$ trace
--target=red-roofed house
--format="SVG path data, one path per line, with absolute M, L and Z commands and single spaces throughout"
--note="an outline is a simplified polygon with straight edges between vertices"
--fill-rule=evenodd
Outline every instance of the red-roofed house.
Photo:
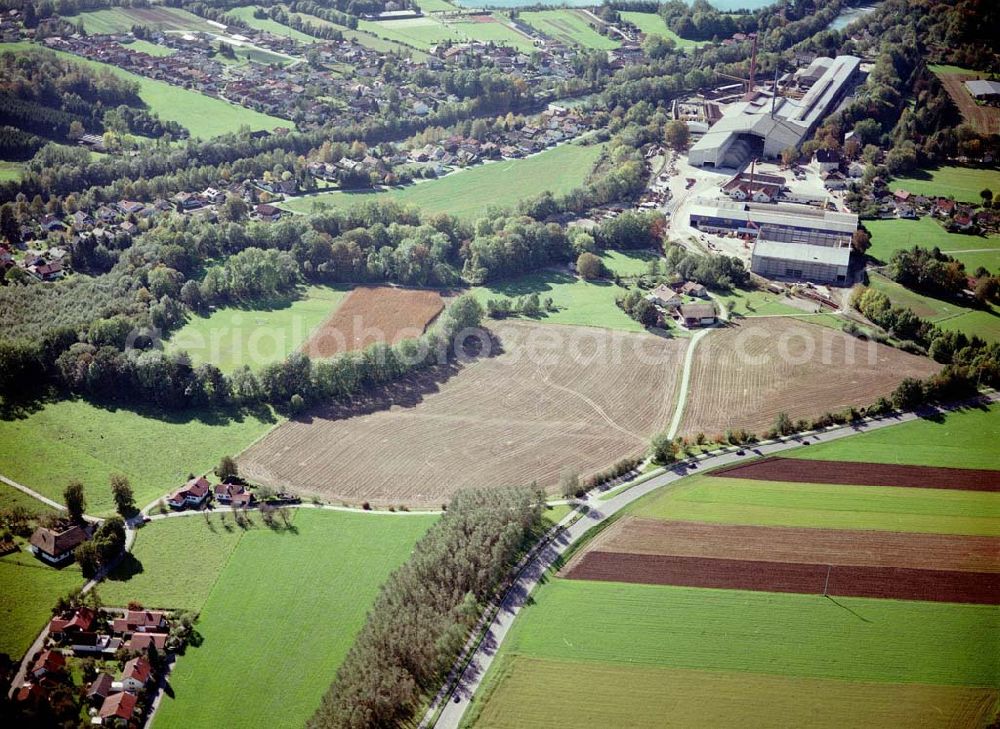
M 203 477 L 196 477 L 188 481 L 183 488 L 176 490 L 168 499 L 168 503 L 172 509 L 182 509 L 190 507 L 199 508 L 204 504 L 211 492 L 210 485 L 208 481 Z
M 235 507 L 250 506 L 254 501 L 254 494 L 241 485 L 235 484 L 219 484 L 214 487 L 214 497 L 217 502 L 221 504 L 231 505 Z
M 84 528 L 75 524 L 64 528 L 58 527 L 54 528 L 38 527 L 30 538 L 31 550 L 34 555 L 50 565 L 61 565 L 71 560 L 73 556 L 73 550 L 80 544 L 89 538 L 89 532 Z
M 125 646 L 128 651 L 133 652 L 146 652 L 151 645 L 161 652 L 165 650 L 165 646 L 168 635 L 164 633 L 134 633 L 129 639 Z
M 98 714 L 104 723 L 110 726 L 120 721 L 127 724 L 133 721 L 135 710 L 138 700 L 136 696 L 130 693 L 125 692 L 113 694 L 104 700 Z
M 123 690 L 133 693 L 137 693 L 143 689 L 150 680 L 152 676 L 152 667 L 148 660 L 144 657 L 136 657 L 126 663 L 123 672 L 121 683 Z
M 169 628 L 165 613 L 159 611 L 137 610 L 127 610 L 124 617 L 114 619 L 112 625 L 113 632 L 124 635 L 135 633 L 167 633 Z
M 92 609 L 85 607 L 80 607 L 69 617 L 56 617 L 51 620 L 49 626 L 49 634 L 55 641 L 62 641 L 75 634 L 91 631 L 96 616 Z
M 933 210 L 934 214 L 944 217 L 948 217 L 954 212 L 956 205 L 955 201 L 947 198 L 938 198 L 934 203 Z
M 32 666 L 30 673 L 36 679 L 60 672 L 64 669 L 66 662 L 62 653 L 54 650 L 46 650 L 41 653 Z

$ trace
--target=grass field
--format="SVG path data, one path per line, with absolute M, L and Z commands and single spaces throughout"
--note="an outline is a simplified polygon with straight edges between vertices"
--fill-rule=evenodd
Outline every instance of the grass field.
M 424 17 L 407 19 L 374 21 L 360 20 L 357 28 L 385 39 L 405 44 L 421 50 L 427 50 L 437 44 L 450 40 L 456 42 L 480 41 L 506 45 L 530 53 L 534 48 L 531 39 L 502 22 L 502 16 L 496 15 L 497 21 L 480 22 L 463 18 L 459 19 L 448 19 L 428 15 Z
M 989 341 L 1000 342 L 1000 308 L 992 304 L 986 309 L 972 309 L 915 292 L 877 274 L 871 274 L 869 280 L 872 287 L 886 294 L 894 305 L 903 306 L 911 309 L 919 316 L 927 319 L 946 331 L 960 331 L 968 335 L 975 334 Z
M 198 628 L 205 641 L 182 656 L 169 678 L 174 697 L 165 699 L 154 722 L 157 729 L 212 727 L 258 727 L 265 716 L 268 727 L 301 727 L 312 714 L 354 639 L 383 580 L 408 557 L 413 545 L 435 520 L 434 516 L 392 515 L 379 516 L 299 509 L 295 512 L 294 531 L 272 532 L 263 527 L 244 533 L 203 608 Z M 234 672 L 252 678 L 251 685 L 234 686 Z
M 974 236 L 948 232 L 934 219 L 928 216 L 917 220 L 889 220 L 865 221 L 864 225 L 872 235 L 872 245 L 867 254 L 880 261 L 887 262 L 896 250 L 907 249 L 917 246 L 929 249 L 934 247 L 964 262 L 970 274 L 981 264 L 994 273 L 1000 271 L 1000 236 Z
M 765 669 L 772 674 L 846 680 L 930 683 L 948 685 L 992 686 L 1000 673 L 1000 655 L 982 644 L 983 636 L 996 635 L 1000 627 L 1000 611 L 997 607 L 840 597 L 834 602 L 820 595 L 785 594 L 564 580 L 556 578 L 539 590 L 529 612 L 513 626 L 505 652 L 544 659 L 729 671 Z
M 704 671 L 590 662 L 545 660 L 504 654 L 490 677 L 501 686 L 491 694 L 475 721 L 463 724 L 484 729 L 523 729 L 528 726 L 549 729 L 624 726 L 636 729 L 739 726 L 744 727 L 804 726 L 825 728 L 906 726 L 916 729 L 940 727 L 940 716 L 957 716 L 969 721 L 954 726 L 978 726 L 985 723 L 996 702 L 996 692 L 987 688 L 845 681 L 770 675 L 740 671 Z M 586 686 L 586 702 L 579 699 L 580 686 Z
M 944 166 L 938 168 L 921 171 L 909 177 L 896 178 L 890 184 L 890 190 L 905 189 L 912 193 L 930 196 L 952 196 L 959 201 L 977 203 L 981 201 L 979 192 L 987 187 L 995 192 L 1000 190 L 1000 170 L 959 167 L 953 166 Z
M 59 570 L 43 565 L 26 550 L 21 551 L 0 557 L 0 653 L 5 653 L 17 660 L 29 647 L 51 615 L 51 608 L 57 598 L 84 584 L 80 569 L 74 564 Z
M 206 517 L 199 515 L 169 518 L 150 522 L 139 531 L 130 558 L 125 560 L 100 587 L 100 595 L 106 604 L 123 606 L 134 600 L 150 608 L 201 610 L 232 553 L 245 533 L 224 510 Z M 197 554 L 197 559 L 189 560 L 176 558 L 185 552 Z M 254 516 L 256 530 L 265 529 L 258 517 Z
M 268 18 L 261 19 L 253 17 L 257 6 L 243 6 L 229 9 L 226 14 L 240 19 L 252 28 L 270 33 L 276 36 L 290 38 L 301 43 L 314 43 L 318 39 Z
M 643 275 L 647 270 L 650 260 L 659 260 L 663 257 L 657 252 L 649 250 L 605 250 L 599 254 L 605 268 L 615 274 L 625 277 Z
M 126 43 L 122 43 L 123 47 L 136 52 L 141 52 L 156 57 L 166 57 L 174 54 L 176 52 L 173 49 L 140 39 L 136 39 Z
M 628 11 L 621 11 L 622 18 L 636 26 L 644 33 L 648 35 L 656 35 L 672 40 L 678 49 L 686 50 L 708 44 L 711 41 L 697 41 L 682 38 L 669 28 L 661 16 L 655 13 Z
M 0 510 L 5 510 L 17 506 L 23 507 L 34 513 L 39 514 L 55 512 L 56 510 L 52 507 L 27 494 L 0 481 Z
M 624 294 L 627 290 L 608 281 L 588 282 L 569 274 L 555 271 L 542 271 L 511 280 L 475 288 L 472 293 L 484 304 L 488 299 L 503 297 L 515 298 L 537 292 L 542 300 L 551 297 L 557 310 L 543 314 L 536 320 L 545 323 L 600 327 L 625 331 L 640 332 L 644 331 L 642 326 L 623 312 L 616 304 L 616 297 Z
M 732 300 L 733 304 L 732 314 L 738 317 L 771 316 L 777 315 L 788 316 L 803 316 L 804 310 L 789 303 L 787 298 L 761 289 L 746 290 L 742 289 L 734 289 L 729 293 L 713 293 L 713 298 L 720 302 L 723 306 Z
M 460 217 L 474 219 L 492 205 L 511 207 L 520 200 L 533 197 L 547 191 L 562 194 L 576 188 L 584 182 L 601 152 L 601 145 L 565 144 L 527 158 L 484 164 L 448 175 L 442 178 L 387 191 L 350 193 L 336 192 L 297 197 L 281 206 L 296 212 L 310 212 L 316 203 L 335 208 L 343 208 L 369 200 L 387 198 L 401 203 L 414 205 L 429 213 L 445 212 Z
M 23 169 L 23 164 L 19 162 L 0 160 L 0 182 L 15 181 L 20 180 Z M 1 51 L 3 46 L 0 46 Z
M 1000 469 L 1000 451 L 995 446 L 1000 440 L 1000 405 L 994 404 L 985 409 L 972 408 L 946 414 L 940 419 L 922 419 L 825 443 L 816 443 L 809 447 L 795 450 L 794 457 L 824 460 L 848 460 L 883 463 L 981 469 Z
M 867 486 L 850 486 L 739 480 L 696 475 L 635 505 L 631 513 L 644 517 L 720 523 L 846 529 L 859 529 L 987 536 L 1000 536 L 1000 494 L 988 492 Z
M 279 302 L 271 309 L 246 309 L 234 307 L 218 309 L 206 317 L 194 316 L 165 343 L 167 351 L 187 350 L 195 364 L 210 362 L 228 373 L 245 364 L 256 370 L 266 364 L 283 359 L 301 346 L 309 336 L 335 309 L 346 293 L 346 289 L 327 286 L 308 286 L 297 300 Z
M 111 65 L 82 58 L 68 53 L 53 51 L 63 58 L 94 69 L 109 70 L 119 77 L 136 82 L 140 85 L 139 96 L 149 108 L 163 119 L 175 121 L 188 129 L 193 136 L 207 138 L 248 127 L 252 130 L 265 129 L 269 130 L 279 126 L 292 126 L 290 121 L 267 115 L 186 89 L 137 75 Z M 27 42 L 0 44 L 0 52 L 7 50 L 15 51 L 41 48 Z
M 89 34 L 120 34 L 130 32 L 133 26 L 139 25 L 158 30 L 179 30 L 214 31 L 219 30 L 210 25 L 205 19 L 179 8 L 160 6 L 145 8 L 122 8 L 118 7 L 86 12 L 66 18 L 73 23 L 83 23 L 85 31 Z
M 6 454 L 2 466 L 2 474 L 60 502 L 67 482 L 74 478 L 82 481 L 86 489 L 89 513 L 100 515 L 114 511 L 108 479 L 112 473 L 121 472 L 130 478 L 137 504 L 141 507 L 183 484 L 189 473 L 199 473 L 213 468 L 223 455 L 235 454 L 273 426 L 273 421 L 247 414 L 228 420 L 198 412 L 152 418 L 131 411 L 103 409 L 81 400 L 50 403 L 24 419 L 0 421 L 0 443 L 17 443 L 17 448 Z
M 606 50 L 617 48 L 621 43 L 595 31 L 588 23 L 586 17 L 579 11 L 571 9 L 554 9 L 556 10 L 526 11 L 520 13 L 520 20 L 547 36 L 564 43 L 593 49 Z
M 363 46 L 384 53 L 400 53 L 404 55 L 413 55 L 418 58 L 423 58 L 427 55 L 407 46 L 375 36 L 370 33 L 352 30 L 313 15 L 302 13 L 289 13 L 297 16 L 303 20 L 318 26 L 334 28 L 340 31 L 346 40 L 354 40 Z M 282 6 L 288 11 L 287 6 Z

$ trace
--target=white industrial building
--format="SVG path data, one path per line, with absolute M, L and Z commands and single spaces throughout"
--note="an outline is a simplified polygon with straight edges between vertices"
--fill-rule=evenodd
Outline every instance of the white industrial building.
M 851 248 L 847 246 L 837 247 L 790 242 L 760 238 L 755 243 L 751 261 L 751 271 L 766 278 L 775 279 L 786 279 L 840 285 L 846 285 L 850 282 L 849 275 Z
M 731 104 L 720 119 L 690 148 L 688 158 L 692 166 L 740 168 L 753 158 L 776 158 L 787 148 L 799 146 L 837 106 L 851 88 L 857 76 L 861 61 L 857 57 L 844 55 L 834 59 L 818 57 L 804 73 L 817 77 L 808 91 L 799 100 L 783 97 L 774 97 L 758 94 L 754 99 Z
M 850 240 L 858 226 L 858 218 L 856 214 L 831 211 L 809 206 L 786 203 L 771 204 L 725 200 L 696 200 L 689 206 L 691 227 L 709 232 L 726 234 L 731 233 L 756 236 L 762 227 L 795 233 L 802 242 L 811 235 L 833 235 Z

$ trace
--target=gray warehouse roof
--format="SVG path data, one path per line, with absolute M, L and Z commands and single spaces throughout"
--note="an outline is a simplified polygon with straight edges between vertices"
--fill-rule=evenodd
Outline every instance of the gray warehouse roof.
M 1000 95 L 1000 82 L 996 81 L 982 80 L 968 80 L 965 84 L 970 94 L 975 97 L 985 96 Z
M 821 246 L 765 240 L 757 240 L 753 252 L 753 256 L 767 258 L 848 267 L 852 248 L 847 247 L 835 248 L 827 246 Z

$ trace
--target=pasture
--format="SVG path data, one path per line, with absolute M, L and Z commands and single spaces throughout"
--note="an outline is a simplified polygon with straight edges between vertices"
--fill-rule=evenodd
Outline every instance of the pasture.
M 989 188 L 995 192 L 1000 191 L 1000 170 L 967 167 L 944 166 L 936 168 L 918 171 L 909 176 L 896 178 L 890 182 L 889 188 L 894 191 L 904 189 L 914 194 L 929 196 L 953 197 L 957 201 L 979 204 L 981 200 L 979 192 L 985 188 Z
M 116 7 L 93 11 L 83 12 L 76 16 L 68 16 L 68 20 L 75 24 L 82 22 L 85 30 L 88 34 L 125 34 L 130 32 L 133 26 L 140 25 L 154 30 L 171 31 L 203 31 L 214 32 L 218 30 L 206 20 L 183 9 L 163 6 L 141 8 Z
M 226 372 L 231 372 L 245 364 L 256 370 L 268 363 L 282 360 L 300 347 L 325 320 L 334 312 L 346 294 L 346 287 L 312 285 L 305 288 L 298 298 L 273 302 L 270 307 L 251 308 L 229 307 L 217 309 L 206 316 L 194 316 L 164 344 L 168 352 L 187 351 L 194 364 L 211 363 Z
M 624 277 L 638 276 L 646 273 L 650 262 L 656 260 L 662 260 L 660 253 L 652 250 L 616 250 L 608 249 L 598 253 L 605 268 L 613 274 Z
M 79 479 L 85 486 L 88 514 L 106 515 L 115 511 L 108 481 L 112 473 L 123 473 L 130 479 L 137 505 L 144 506 L 183 484 L 189 473 L 201 473 L 215 467 L 222 456 L 236 453 L 271 428 L 277 419 L 269 413 L 259 415 L 209 413 L 196 411 L 152 417 L 130 410 L 98 407 L 83 400 L 63 400 L 51 403 L 21 419 L 0 421 L 0 442 L 18 444 L 4 459 L 2 474 L 61 503 L 63 489 L 71 479 Z
M 1000 236 L 977 236 L 947 232 L 935 218 L 929 216 L 916 220 L 906 220 L 902 219 L 865 221 L 864 225 L 871 234 L 871 247 L 867 254 L 880 262 L 887 263 L 895 251 L 908 249 L 917 246 L 929 249 L 936 247 L 964 263 L 968 272 L 973 273 L 978 266 L 982 265 L 992 272 L 1000 272 Z M 1000 179 L 996 184 L 1000 190 Z
M 397 53 L 403 56 L 411 55 L 417 58 L 425 58 L 426 54 L 416 51 L 408 46 L 387 40 L 367 32 L 353 30 L 310 14 L 298 12 L 299 13 L 289 13 L 316 26 L 335 28 L 341 32 L 345 40 L 352 40 L 367 48 L 384 53 Z M 283 6 L 288 11 L 287 6 Z
M 204 640 L 198 648 L 189 648 L 170 675 L 171 693 L 164 699 L 156 718 L 156 729 L 260 726 L 262 716 L 271 727 L 302 727 L 311 716 L 352 643 L 381 584 L 408 557 L 414 544 L 434 522 L 435 516 L 354 514 L 297 508 L 291 528 L 272 531 L 260 525 L 244 533 L 204 605 L 198 629 Z M 233 690 L 234 671 L 251 677 L 260 690 Z
M 254 18 L 254 13 L 259 7 L 251 5 L 232 8 L 225 13 L 239 19 L 254 29 L 263 31 L 279 37 L 289 38 L 300 43 L 315 43 L 317 39 L 302 32 L 268 18 Z
M 55 569 L 40 562 L 27 551 L 22 541 L 22 550 L 0 557 L 0 653 L 5 653 L 15 660 L 19 659 L 32 643 L 51 616 L 51 607 L 58 598 L 83 585 L 84 580 L 78 566 L 73 564 L 61 569 Z M 10 488 L 3 484 L 3 490 Z
M 21 177 L 24 167 L 24 163 L 4 160 L 0 160 L 0 183 L 10 181 L 19 181 Z M 3 46 L 0 46 L 1 51 Z
M 132 551 L 100 586 L 100 595 L 106 604 L 122 606 L 134 600 L 149 608 L 180 609 L 200 611 L 223 570 L 246 531 L 236 525 L 228 509 L 221 509 L 214 513 L 157 519 L 145 525 L 138 531 Z M 176 556 L 185 552 L 199 555 L 195 560 L 179 560 Z M 252 515 L 258 530 L 267 528 L 261 524 L 259 515 Z
M 534 320 L 540 323 L 560 324 L 576 326 L 599 327 L 630 332 L 643 332 L 644 328 L 616 305 L 616 298 L 625 294 L 627 290 L 607 280 L 588 282 L 564 271 L 545 270 L 516 278 L 474 288 L 473 293 L 484 306 L 488 300 L 504 297 L 515 299 L 519 297 L 537 293 L 542 300 L 552 298 L 555 310 L 544 312 Z
M 144 40 L 140 39 L 135 39 L 128 42 L 122 42 L 122 46 L 136 52 L 141 52 L 154 57 L 165 57 L 175 54 L 174 49 Z
M 845 726 L 880 727 L 905 725 L 914 729 L 931 729 L 940 726 L 939 716 L 956 717 L 960 726 L 984 725 L 996 706 L 996 692 L 989 688 L 901 683 L 857 682 L 730 671 L 691 670 L 580 661 L 559 661 L 504 654 L 498 661 L 484 704 L 473 705 L 479 716 L 462 724 L 487 729 L 577 729 L 583 726 L 628 726 L 634 729 L 679 729 L 693 726 L 726 727 L 808 726 L 823 729 L 840 729 Z M 579 700 L 580 686 L 586 686 L 586 701 Z
M 601 152 L 603 146 L 568 143 L 522 159 L 496 161 L 457 171 L 436 180 L 429 180 L 389 190 L 357 192 L 333 192 L 297 197 L 282 204 L 287 210 L 304 213 L 311 212 L 315 206 L 345 208 L 364 201 L 387 198 L 403 204 L 411 204 L 428 213 L 447 213 L 461 218 L 474 219 L 484 213 L 490 206 L 513 207 L 521 200 L 531 198 L 548 191 L 559 196 L 584 184 Z
M 696 346 L 688 398 L 679 433 L 688 436 L 701 432 L 711 436 L 732 428 L 744 428 L 760 435 L 773 425 L 777 414 L 784 412 L 794 419 L 814 417 L 851 406 L 866 407 L 878 397 L 889 394 L 904 377 L 927 377 L 940 368 L 933 361 L 873 342 L 862 342 L 843 332 L 785 318 L 739 320 L 735 325 L 709 334 Z
M 787 316 L 794 317 L 801 316 L 805 313 L 819 310 L 819 306 L 810 302 L 776 294 L 763 289 L 734 289 L 727 293 L 712 292 L 712 297 L 723 306 L 727 306 L 732 301 L 732 315 L 741 318 L 746 318 L 762 316 Z
M 596 22 L 578 10 L 570 9 L 555 9 L 553 10 L 525 11 L 519 14 L 520 20 L 548 37 L 568 45 L 601 50 L 609 50 L 619 47 L 619 41 L 599 33 L 590 26 Z
M 69 61 L 98 70 L 107 70 L 124 79 L 136 82 L 139 86 L 139 96 L 150 110 L 163 119 L 177 122 L 189 130 L 194 137 L 208 138 L 237 131 L 244 126 L 252 130 L 265 129 L 269 130 L 279 126 L 291 126 L 290 121 L 266 115 L 219 99 L 209 97 L 189 89 L 185 89 L 163 82 L 134 74 L 112 65 L 84 58 L 60 51 L 50 51 Z M 9 50 L 13 51 L 42 48 L 27 42 L 0 44 L 0 51 Z
M 358 26 L 359 30 L 424 51 L 428 50 L 433 46 L 447 41 L 458 42 L 480 41 L 509 46 L 530 54 L 534 47 L 531 38 L 509 26 L 501 14 L 470 17 L 464 16 L 453 18 L 437 15 L 429 15 L 417 18 L 372 21 L 360 20 Z
M 444 301 L 436 291 L 412 290 L 389 287 L 361 287 L 353 290 L 336 310 L 313 334 L 302 349 L 312 358 L 331 357 L 338 353 L 361 350 L 375 343 L 395 344 L 405 339 L 414 339 L 420 336 L 444 308 Z
M 259 482 L 355 503 L 437 507 L 460 487 L 478 488 L 536 482 L 544 488 L 554 487 L 563 469 L 574 468 L 584 476 L 646 449 L 649 437 L 668 423 L 676 397 L 676 385 L 686 341 L 594 328 L 541 325 L 510 321 L 487 324 L 500 343 L 490 345 L 490 353 L 449 368 L 421 372 L 351 405 L 331 405 L 317 408 L 273 431 L 239 457 L 241 472 Z
M 640 31 L 648 35 L 656 35 L 672 40 L 678 49 L 685 50 L 699 47 L 710 43 L 710 41 L 698 41 L 686 39 L 679 36 L 667 26 L 662 17 L 656 13 L 629 11 L 620 11 L 622 19 L 638 27 Z

